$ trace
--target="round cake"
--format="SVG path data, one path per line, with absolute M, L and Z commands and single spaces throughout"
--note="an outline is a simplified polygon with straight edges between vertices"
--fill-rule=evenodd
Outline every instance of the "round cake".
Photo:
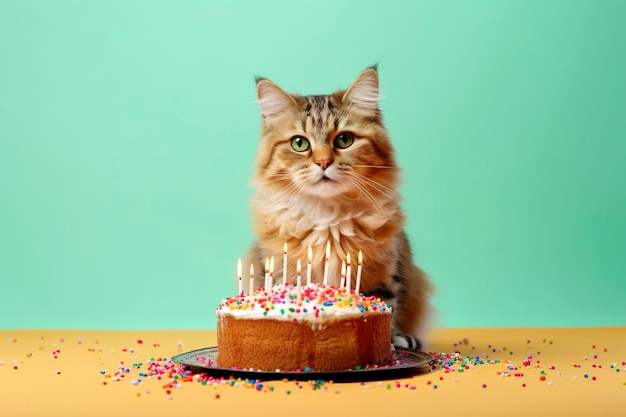
M 251 295 L 241 295 L 223 300 L 217 308 L 217 334 L 218 348 L 217 363 L 218 367 L 263 371 L 334 371 L 355 369 L 389 364 L 391 356 L 391 307 L 376 297 L 362 297 L 352 291 L 334 286 L 312 283 L 299 288 L 291 284 L 276 285 L 269 292 L 263 288 L 257 290 Z

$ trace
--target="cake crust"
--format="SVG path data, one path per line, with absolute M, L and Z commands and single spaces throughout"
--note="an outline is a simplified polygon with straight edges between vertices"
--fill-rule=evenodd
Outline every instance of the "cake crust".
M 323 324 L 310 323 L 306 321 L 298 322 L 264 319 L 253 319 L 241 318 L 225 315 L 218 319 L 218 350 L 217 363 L 219 367 L 269 371 L 332 371 L 353 369 L 370 365 L 387 365 L 391 359 L 390 337 L 390 314 L 376 314 L 365 317 L 333 320 Z

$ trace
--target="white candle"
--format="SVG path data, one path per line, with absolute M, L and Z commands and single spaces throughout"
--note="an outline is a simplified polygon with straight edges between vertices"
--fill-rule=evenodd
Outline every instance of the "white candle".
M 238 284 L 238 296 L 242 295 L 243 290 L 242 285 L 242 262 L 240 257 L 238 260 L 237 266 Z
M 287 280 L 287 246 L 288 248 L 287 243 L 286 241 L 284 244 L 284 250 L 283 269 L 283 284 L 286 284 Z
M 296 283 L 297 287 L 297 303 L 300 304 L 301 296 L 301 263 L 299 258 L 297 261 L 297 279 Z
M 254 267 L 252 263 L 250 266 L 250 271 L 249 290 L 249 295 L 252 296 L 254 289 Z
M 348 291 L 348 293 L 350 293 L 351 287 L 351 263 L 350 254 L 347 254 L 347 259 L 346 278 L 346 287 Z
M 328 285 L 328 273 L 329 267 L 330 247 L 330 241 L 327 242 L 326 253 L 325 261 L 324 274 L 323 283 L 324 285 Z
M 275 264 L 274 260 L 274 256 L 273 255 L 270 259 L 269 279 L 268 293 L 269 291 L 270 295 L 273 291 L 273 282 L 274 264 Z
M 312 249 L 310 245 L 308 248 L 308 256 L 307 275 L 307 284 L 308 286 L 311 282 L 311 278 L 312 260 Z
M 360 293 L 360 285 L 362 269 L 362 261 L 363 263 L 362 255 L 362 251 L 360 250 L 359 249 L 358 262 L 357 270 L 356 285 L 355 291 L 358 296 Z
M 342 261 L 341 271 L 341 275 L 340 288 L 343 288 L 345 284 L 346 266 L 346 265 L 345 261 Z

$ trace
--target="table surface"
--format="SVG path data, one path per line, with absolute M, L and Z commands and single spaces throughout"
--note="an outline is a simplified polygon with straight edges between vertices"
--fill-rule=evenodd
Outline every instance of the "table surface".
M 191 415 L 239 415 L 243 416 L 284 415 L 365 414 L 443 416 L 497 415 L 518 416 L 626 416 L 626 327 L 596 328 L 545 328 L 437 329 L 430 333 L 428 351 L 438 353 L 434 370 L 399 379 L 345 383 L 329 381 L 290 381 L 286 380 L 266 381 L 215 379 L 200 375 L 185 375 L 180 367 L 171 363 L 168 358 L 180 353 L 215 345 L 216 331 L 1 330 L 0 338 L 0 414 L 8 416 Z

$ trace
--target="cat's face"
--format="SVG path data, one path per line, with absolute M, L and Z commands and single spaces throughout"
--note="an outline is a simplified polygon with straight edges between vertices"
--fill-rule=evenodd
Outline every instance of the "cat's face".
M 263 116 L 262 134 L 257 159 L 257 182 L 277 190 L 276 198 L 294 196 L 327 199 L 342 199 L 362 198 L 373 200 L 394 193 L 397 174 L 393 148 L 383 126 L 378 103 L 378 75 L 375 69 L 364 70 L 348 89 L 324 96 L 303 96 L 287 93 L 269 80 L 260 80 L 257 84 L 257 93 Z

